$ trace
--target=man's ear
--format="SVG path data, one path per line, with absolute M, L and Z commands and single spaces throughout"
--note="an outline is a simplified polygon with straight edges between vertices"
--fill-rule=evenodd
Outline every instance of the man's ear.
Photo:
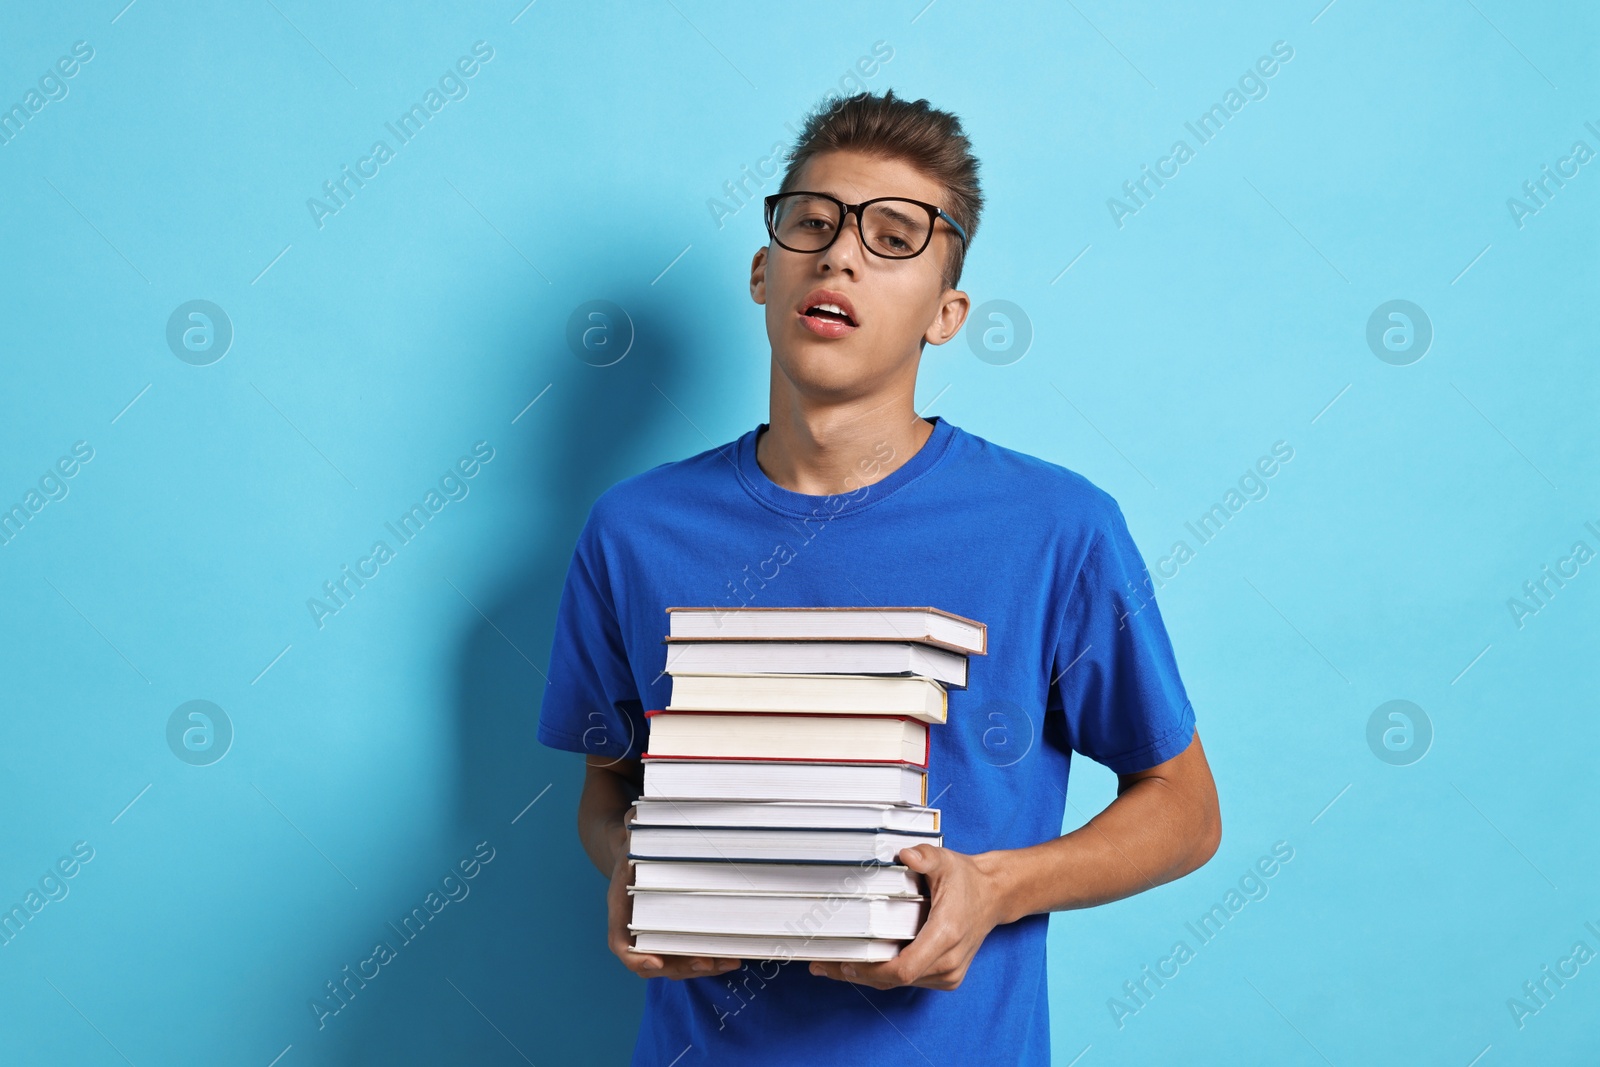
M 754 255 L 751 268 L 750 291 L 754 302 L 762 305 L 766 304 L 765 283 L 765 276 L 768 248 L 763 245 Z
M 959 333 L 970 311 L 970 298 L 963 290 L 947 289 L 944 293 L 940 307 L 928 329 L 923 336 L 925 341 L 941 346 Z

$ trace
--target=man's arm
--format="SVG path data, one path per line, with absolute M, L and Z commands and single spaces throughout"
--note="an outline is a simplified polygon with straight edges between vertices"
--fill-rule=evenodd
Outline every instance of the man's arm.
M 933 905 L 917 937 L 892 960 L 871 964 L 811 963 L 811 973 L 885 988 L 913 985 L 947 990 L 957 988 L 980 945 L 994 927 L 1035 913 L 1089 907 L 1129 896 L 1194 871 L 1214 855 L 1221 840 L 1221 822 L 1214 782 L 1197 732 L 1185 752 L 1147 770 L 1119 776 L 1118 796 L 1101 813 L 1073 832 L 1028 848 L 991 851 L 970 855 L 924 845 L 901 850 L 899 861 L 926 876 Z
M 608 880 L 615 871 L 619 855 L 626 855 L 626 821 L 628 809 L 643 791 L 642 761 L 635 759 L 609 759 L 589 754 L 586 758 L 585 779 L 578 807 L 578 833 L 586 854 Z
M 629 860 L 629 824 L 635 809 L 631 807 L 643 790 L 643 763 L 637 759 L 611 759 L 590 755 L 586 757 L 585 780 L 578 807 L 578 831 L 581 843 L 592 861 L 609 882 L 607 898 L 607 945 L 629 970 L 645 978 L 662 977 L 677 979 L 722 974 L 743 966 L 738 959 L 640 953 L 634 951 L 628 924 L 631 920 L 632 899 L 628 892 L 632 870 Z
M 1199 868 L 1214 855 L 1221 841 L 1221 820 L 1214 781 L 1197 732 L 1185 752 L 1145 771 L 1119 776 L 1118 797 L 1084 826 L 1056 839 L 1023 849 L 990 851 L 973 857 L 996 890 L 999 922 L 1010 922 L 1035 913 L 1090 907 L 1121 899 L 1183 876 Z

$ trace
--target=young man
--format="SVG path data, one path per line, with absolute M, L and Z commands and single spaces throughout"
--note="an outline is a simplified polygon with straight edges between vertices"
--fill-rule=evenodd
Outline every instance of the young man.
M 772 353 L 769 420 L 730 443 L 625 479 L 598 498 L 577 543 L 560 607 L 538 736 L 544 744 L 587 754 L 578 830 L 585 849 L 609 882 L 609 948 L 648 983 L 634 1064 L 1044 1064 L 1050 1062 L 1045 950 L 1048 912 L 1114 901 L 1189 873 L 1213 856 L 1221 836 L 1215 789 L 1148 575 L 1115 500 L 1077 474 L 914 412 L 913 394 L 922 347 L 954 339 L 970 308 L 956 284 L 983 205 L 970 146 L 956 117 L 889 93 L 843 99 L 809 117 L 767 213 L 770 241 L 752 260 L 751 295 L 764 309 Z M 989 654 L 972 657 L 968 690 L 951 693 L 949 722 L 931 729 L 928 802 L 941 809 L 945 847 L 903 849 L 899 861 L 925 875 L 932 906 L 919 935 L 891 961 L 856 964 L 696 959 L 631 951 L 627 816 L 641 788 L 647 710 L 669 703 L 663 639 L 669 606 L 931 605 L 987 624 Z M 1118 797 L 1086 826 L 1060 837 L 1071 752 L 1079 752 L 1119 774 Z

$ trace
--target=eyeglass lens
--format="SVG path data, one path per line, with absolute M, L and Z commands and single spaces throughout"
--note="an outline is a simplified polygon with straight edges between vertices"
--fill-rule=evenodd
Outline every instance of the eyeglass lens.
M 919 253 L 929 241 L 930 223 L 927 210 L 912 201 L 884 200 L 869 205 L 862 212 L 862 234 L 869 248 L 881 255 L 893 258 L 905 258 Z M 840 212 L 838 204 L 823 197 L 799 194 L 785 196 L 775 203 L 772 227 L 780 244 L 797 251 L 817 251 L 828 245 L 834 238 Z

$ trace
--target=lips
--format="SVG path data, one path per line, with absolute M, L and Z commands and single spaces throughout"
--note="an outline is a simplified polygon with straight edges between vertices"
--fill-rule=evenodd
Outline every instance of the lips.
M 817 289 L 810 293 L 800 304 L 797 312 L 803 325 L 817 335 L 832 338 L 844 336 L 859 328 L 859 321 L 854 306 L 845 295 L 835 290 Z

